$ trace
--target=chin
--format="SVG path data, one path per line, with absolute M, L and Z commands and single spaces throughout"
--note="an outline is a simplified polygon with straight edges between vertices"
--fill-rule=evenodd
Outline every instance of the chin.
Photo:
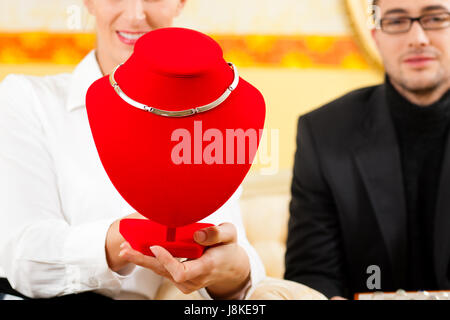
M 403 82 L 402 86 L 409 91 L 418 93 L 423 92 L 428 92 L 432 91 L 438 87 L 440 82 L 435 80 L 429 80 L 425 79 L 421 78 L 423 79 L 411 80 L 412 79 Z
M 415 92 L 431 91 L 438 87 L 442 80 L 442 78 L 439 72 L 428 70 L 423 70 L 419 71 L 415 69 L 414 71 L 406 72 L 401 76 L 400 81 L 401 86 L 408 90 L 408 91 Z
M 123 63 L 128 60 L 128 58 L 132 55 L 133 51 L 134 50 L 124 49 L 122 48 L 121 50 L 117 50 L 118 54 L 116 54 L 116 61 L 119 61 L 119 63 Z

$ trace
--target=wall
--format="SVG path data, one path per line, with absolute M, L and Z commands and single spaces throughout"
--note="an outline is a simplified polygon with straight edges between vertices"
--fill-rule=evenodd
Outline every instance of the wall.
M 296 121 L 299 115 L 315 108 L 353 89 L 378 83 L 383 80 L 383 73 L 368 62 L 355 39 L 346 14 L 343 0 L 226 0 L 188 0 L 185 10 L 177 20 L 175 25 L 193 28 L 210 34 L 222 45 L 226 59 L 235 63 L 238 67 L 242 77 L 254 84 L 264 95 L 268 109 L 266 129 L 279 129 L 279 170 L 291 170 L 295 148 Z M 20 73 L 40 75 L 71 71 L 76 63 L 95 46 L 94 20 L 84 11 L 81 0 L 8 0 L 0 2 L 0 80 L 10 73 Z M 256 164 L 253 170 L 257 171 L 264 166 Z

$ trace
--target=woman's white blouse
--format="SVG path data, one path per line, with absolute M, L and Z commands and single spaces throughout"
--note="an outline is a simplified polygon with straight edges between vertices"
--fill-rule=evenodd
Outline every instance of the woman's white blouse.
M 37 298 L 43 298 L 87 291 L 95 291 L 117 299 L 153 299 L 163 279 L 151 271 L 138 266 L 119 274 L 109 269 L 105 258 L 105 242 L 107 230 L 113 221 L 135 212 L 114 188 L 102 166 L 90 130 L 85 105 L 85 97 L 88 87 L 102 75 L 93 50 L 71 73 L 40 77 L 20 75 L 9 75 L 0 84 L 0 277 L 6 277 L 14 288 L 26 296 Z M 203 221 L 217 224 L 227 221 L 234 224 L 238 231 L 238 242 L 247 251 L 251 264 L 252 287 L 266 275 L 260 259 L 247 240 L 243 226 L 238 202 L 241 191 L 240 187 L 226 204 Z M 207 299 L 206 289 L 199 292 Z

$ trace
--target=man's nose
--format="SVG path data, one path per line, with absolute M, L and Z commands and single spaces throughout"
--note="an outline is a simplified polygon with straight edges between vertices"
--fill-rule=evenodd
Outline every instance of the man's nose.
M 409 47 L 424 47 L 430 44 L 430 41 L 426 32 L 423 28 L 418 21 L 415 21 L 411 27 L 411 29 L 408 34 Z
M 143 5 L 143 0 L 127 0 L 126 3 L 125 13 L 128 20 L 134 22 L 139 22 L 145 19 L 146 16 L 145 13 Z

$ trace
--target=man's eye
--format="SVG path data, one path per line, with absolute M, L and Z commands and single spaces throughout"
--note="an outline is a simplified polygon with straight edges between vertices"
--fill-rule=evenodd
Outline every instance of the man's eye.
M 427 16 L 423 17 L 422 22 L 425 26 L 429 26 L 430 28 L 435 27 L 444 27 L 448 25 L 450 21 L 450 15 L 444 14 L 443 15 L 439 15 Z
M 429 19 L 430 21 L 437 22 L 442 22 L 448 20 L 446 17 L 438 16 L 434 17 L 433 17 Z
M 389 25 L 400 25 L 404 24 L 408 22 L 408 20 L 404 19 L 390 19 L 385 22 Z

